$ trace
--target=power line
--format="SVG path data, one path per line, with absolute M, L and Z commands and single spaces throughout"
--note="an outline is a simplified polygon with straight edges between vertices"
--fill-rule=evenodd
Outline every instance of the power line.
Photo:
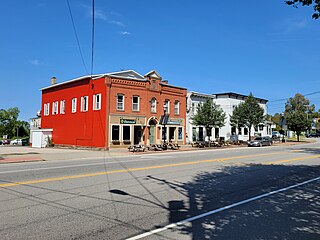
M 306 96 L 317 94 L 320 93 L 320 91 L 317 91 L 312 93 L 306 94 L 303 95 Z
M 87 74 L 88 74 L 88 72 L 83 56 L 82 51 L 81 49 L 79 40 L 75 25 L 72 13 L 70 4 L 69 0 L 66 0 L 67 2 L 68 7 L 70 16 L 71 18 L 72 23 L 73 27 L 77 42 L 78 47 L 82 61 L 84 67 Z
M 269 104 L 271 102 L 275 102 L 284 101 L 288 100 L 290 97 L 286 98 L 279 99 L 271 100 L 270 99 Z M 304 96 L 308 96 L 318 94 L 320 93 L 320 91 L 318 91 L 310 93 L 302 94 Z
M 95 17 L 94 12 L 95 14 L 94 5 L 94 0 L 92 0 L 92 40 L 91 38 L 92 42 L 91 55 L 91 79 L 92 77 L 93 72 L 94 58 L 94 28 L 95 24 L 94 26 L 95 21 L 94 20 Z

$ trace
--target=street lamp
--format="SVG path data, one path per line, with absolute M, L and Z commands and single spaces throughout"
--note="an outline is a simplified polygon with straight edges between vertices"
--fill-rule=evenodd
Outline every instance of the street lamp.
M 285 131 L 284 131 L 283 127 L 285 124 L 284 113 L 281 113 L 281 117 L 280 121 L 282 136 L 282 142 L 284 143 L 285 142 L 284 135 Z
M 166 105 L 164 103 L 164 108 L 163 123 L 163 138 L 164 146 L 166 143 L 166 107 L 165 109 Z

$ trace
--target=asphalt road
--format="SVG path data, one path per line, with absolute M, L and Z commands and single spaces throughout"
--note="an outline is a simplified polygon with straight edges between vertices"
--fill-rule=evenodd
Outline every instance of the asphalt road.
M 157 239 L 313 239 L 320 239 L 320 143 L 316 143 L 282 147 L 268 147 L 169 153 L 112 158 L 106 153 L 104 159 L 97 159 L 54 161 L 0 165 L 0 239 Z

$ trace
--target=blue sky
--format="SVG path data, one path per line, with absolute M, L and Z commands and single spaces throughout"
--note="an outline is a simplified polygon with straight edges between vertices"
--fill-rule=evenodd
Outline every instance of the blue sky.
M 132 69 L 142 74 L 154 69 L 172 84 L 185 87 L 190 90 L 206 93 L 234 92 L 245 94 L 252 92 L 255 96 L 271 100 L 268 106 L 269 113 L 282 112 L 285 101 L 272 101 L 294 96 L 298 92 L 304 94 L 320 91 L 319 67 L 320 63 L 319 47 L 320 33 L 319 29 L 320 21 L 311 19 L 312 7 L 295 9 L 284 4 L 282 0 L 265 1 L 249 0 L 244 1 L 180 0 L 164 0 L 160 1 L 146 0 L 95 0 L 95 30 L 94 73 L 102 73 L 116 71 L 123 69 Z M 51 76 L 55 76 L 59 82 L 85 75 L 91 70 L 91 0 L 69 0 L 80 44 L 87 70 L 82 63 L 66 0 L 51 1 L 47 0 L 11 0 L 1 2 L 0 26 L 1 32 L 0 47 L 1 91 L 0 108 L 20 107 L 20 119 L 27 120 L 35 115 L 40 108 L 41 96 L 39 89 L 49 85 Z M 316 109 L 320 109 L 320 92 L 307 97 L 316 105 Z

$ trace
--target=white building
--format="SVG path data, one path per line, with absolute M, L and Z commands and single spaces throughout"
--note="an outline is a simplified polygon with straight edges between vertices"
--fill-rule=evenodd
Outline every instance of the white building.
M 192 118 L 197 111 L 197 106 L 204 103 L 209 99 L 214 100 L 216 96 L 212 95 L 194 92 L 188 92 L 187 95 L 187 104 L 186 131 L 186 140 L 187 144 L 191 144 L 193 142 L 200 141 L 204 141 L 207 135 L 206 130 L 204 126 L 196 126 L 192 124 Z M 214 138 L 215 134 L 211 134 L 212 138 Z M 212 128 L 213 133 L 216 132 Z
M 41 116 L 40 111 L 38 111 L 36 117 L 34 118 L 30 118 L 30 136 L 29 141 L 31 145 L 32 143 L 33 131 L 41 129 Z
M 211 140 L 230 140 L 230 138 L 234 138 L 243 141 L 247 141 L 249 138 L 249 129 L 244 127 L 240 128 L 236 128 L 231 126 L 230 121 L 230 115 L 232 115 L 233 109 L 242 102 L 244 102 L 247 96 L 240 94 L 230 92 L 228 93 L 210 94 L 206 94 L 194 92 L 188 92 L 187 97 L 187 124 L 186 128 L 187 134 L 187 143 L 191 143 L 197 141 L 201 141 L 208 140 L 207 134 L 204 126 L 196 126 L 192 124 L 192 117 L 196 112 L 198 104 L 202 104 L 208 100 L 206 99 L 211 99 L 215 103 L 222 108 L 222 109 L 226 114 L 225 126 L 221 128 L 216 128 L 211 130 Z M 256 126 L 251 129 L 251 136 L 257 135 L 266 136 L 271 136 L 272 130 L 272 123 L 266 121 Z M 259 98 L 256 98 L 259 104 L 263 108 L 265 116 L 267 113 L 266 104 L 268 100 Z

